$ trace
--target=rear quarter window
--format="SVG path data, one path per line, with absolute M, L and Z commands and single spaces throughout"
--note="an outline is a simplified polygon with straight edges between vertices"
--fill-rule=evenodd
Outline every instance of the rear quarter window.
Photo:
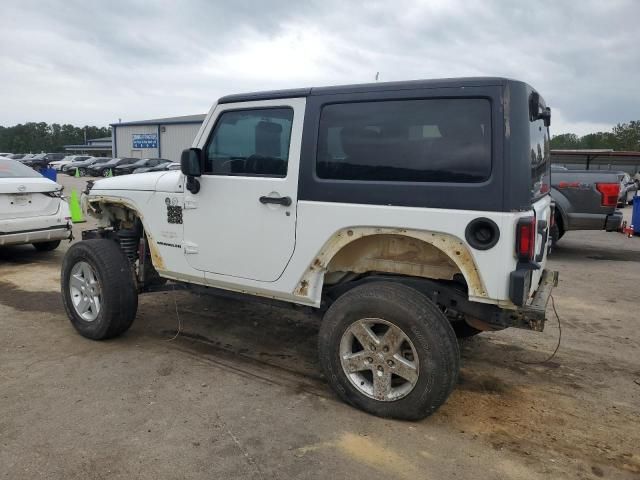
M 322 179 L 366 181 L 421 182 L 456 182 L 471 183 L 487 181 L 491 174 L 491 104 L 488 99 L 480 98 L 450 99 L 433 99 L 403 100 L 332 104 L 322 107 L 319 129 L 316 175 Z

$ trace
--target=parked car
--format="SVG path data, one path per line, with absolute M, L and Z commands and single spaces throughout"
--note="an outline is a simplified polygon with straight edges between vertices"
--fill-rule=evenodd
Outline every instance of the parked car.
M 552 230 L 552 235 L 554 242 L 562 238 L 565 232 L 572 230 L 601 230 L 614 231 L 619 229 L 622 222 L 622 212 L 616 210 L 620 188 L 620 182 L 617 172 L 598 170 L 561 170 L 553 167 L 551 177 L 551 195 L 555 203 L 554 224 Z
M 162 167 L 169 164 L 174 163 L 170 160 L 162 159 L 149 159 L 146 166 L 137 168 L 131 173 L 135 173 L 133 174 L 144 173 L 150 171 L 155 168 Z
M 169 160 L 157 158 L 145 158 L 129 164 L 125 165 L 121 165 L 115 168 L 114 175 L 124 175 L 133 173 L 136 169 L 148 167 L 157 166 L 163 163 L 170 162 Z
M 89 173 L 88 169 L 92 166 L 98 164 L 105 163 L 113 159 L 110 157 L 89 157 L 89 158 L 79 162 L 74 162 L 63 167 L 63 172 L 69 175 L 75 175 L 76 169 L 78 170 L 80 176 L 85 176 Z
M 61 240 L 71 238 L 70 212 L 67 203 L 62 196 L 62 186 L 44 177 L 32 169 L 14 160 L 6 159 L 0 159 L 0 246 L 32 243 L 37 250 L 44 251 L 53 250 L 59 245 Z
M 0 153 L 0 157 L 7 158 L 9 158 L 10 154 L 11 155 L 13 154 L 9 152 L 4 152 L 6 153 Z
M 6 155 L 5 158 L 13 159 L 14 160 L 18 160 L 22 159 L 25 155 L 26 154 L 8 154 L 10 155 Z
M 558 274 L 545 269 L 551 220 L 549 126 L 551 114 L 540 94 L 523 82 L 499 78 L 467 78 L 338 86 L 233 95 L 218 99 L 191 148 L 182 153 L 181 170 L 102 179 L 88 185 L 82 200 L 87 213 L 95 218 L 98 229 L 83 231 L 83 240 L 69 247 L 62 264 L 61 291 L 66 313 L 78 333 L 95 340 L 117 337 L 128 329 L 135 319 L 139 293 L 159 288 L 164 278 L 245 294 L 245 300 L 261 298 L 314 307 L 322 319 L 319 334 L 319 357 L 327 381 L 344 401 L 378 416 L 418 420 L 436 411 L 457 384 L 460 356 L 456 336 L 514 327 L 543 330 L 546 305 Z
M 134 158 L 127 157 L 123 158 L 113 158 L 107 162 L 101 163 L 97 163 L 89 167 L 89 175 L 96 177 L 103 176 L 109 176 L 109 174 L 113 175 L 113 171 L 117 166 L 130 164 L 139 160 L 139 158 Z
M 628 173 L 621 172 L 619 173 L 620 183 L 620 191 L 618 199 L 618 207 L 624 207 L 628 205 L 632 204 L 634 195 L 635 197 L 639 188 L 640 181 L 631 177 Z
M 169 163 L 165 163 L 158 165 L 159 166 L 149 168 L 148 172 L 164 171 L 175 170 L 179 170 L 180 168 L 180 163 L 175 162 L 171 162 Z
M 62 153 L 47 153 L 45 157 L 49 163 L 61 160 L 66 157 L 66 154 Z
M 45 153 L 41 153 L 37 154 L 33 154 L 25 155 L 22 159 L 18 160 L 25 165 L 35 170 L 40 170 L 47 167 L 48 163 L 47 154 Z
M 58 171 L 63 171 L 64 167 L 73 163 L 74 162 L 80 162 L 91 158 L 91 156 L 85 155 L 70 155 L 66 156 L 60 160 L 50 162 L 49 166 L 53 168 Z

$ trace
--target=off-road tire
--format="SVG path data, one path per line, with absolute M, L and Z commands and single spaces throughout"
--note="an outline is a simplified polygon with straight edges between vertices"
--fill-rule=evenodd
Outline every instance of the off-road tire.
M 59 240 L 52 240 L 54 241 L 49 241 L 43 242 L 33 243 L 34 248 L 39 251 L 44 252 L 55 250 L 60 244 L 62 242 Z
M 459 371 L 459 349 L 455 334 L 448 320 L 436 305 L 418 291 L 401 284 L 381 281 L 355 287 L 337 299 L 326 312 L 320 329 L 318 345 L 320 362 L 327 380 L 342 400 L 354 406 L 377 416 L 409 420 L 421 419 L 435 412 L 446 400 L 456 384 Z M 419 362 L 419 372 L 414 388 L 405 396 L 393 401 L 383 401 L 372 398 L 357 390 L 344 372 L 340 357 L 340 341 L 345 332 L 356 320 L 377 317 L 393 324 L 402 330 L 415 346 Z
M 116 242 L 106 239 L 92 239 L 79 242 L 71 246 L 63 259 L 61 275 L 61 283 L 64 307 L 73 326 L 84 337 L 95 340 L 102 340 L 119 336 L 130 328 L 136 316 L 138 303 L 138 296 L 132 269 L 129 261 Z M 75 264 L 81 262 L 86 262 L 92 267 L 98 279 L 101 293 L 101 308 L 96 319 L 92 321 L 86 321 L 77 313 L 71 298 L 70 285 L 70 279 L 71 271 Z

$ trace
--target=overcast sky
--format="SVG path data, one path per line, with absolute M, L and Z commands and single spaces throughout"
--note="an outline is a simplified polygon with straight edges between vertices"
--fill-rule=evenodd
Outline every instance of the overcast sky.
M 225 94 L 267 89 L 372 82 L 379 70 L 381 81 L 464 76 L 505 76 L 527 81 L 539 91 L 553 110 L 552 134 L 571 131 L 580 134 L 609 129 L 617 123 L 640 119 L 640 0 L 525 1 L 501 0 L 478 2 L 389 0 L 385 2 L 335 0 L 303 1 L 105 1 L 95 2 L 84 0 L 42 1 L 1 1 L 3 19 L 0 46 L 0 126 L 32 121 L 100 125 L 123 121 L 206 112 L 216 98 Z

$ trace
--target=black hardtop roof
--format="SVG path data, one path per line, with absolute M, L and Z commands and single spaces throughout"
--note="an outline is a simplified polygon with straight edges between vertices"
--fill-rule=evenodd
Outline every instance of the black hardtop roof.
M 516 80 L 500 77 L 465 77 L 461 78 L 430 79 L 390 82 L 382 82 L 321 87 L 315 87 L 277 90 L 228 95 L 220 98 L 217 103 L 228 103 L 263 100 L 302 97 L 317 95 L 347 94 L 379 91 L 408 90 L 426 88 L 449 88 L 479 86 L 502 86 L 512 82 L 520 82 Z

